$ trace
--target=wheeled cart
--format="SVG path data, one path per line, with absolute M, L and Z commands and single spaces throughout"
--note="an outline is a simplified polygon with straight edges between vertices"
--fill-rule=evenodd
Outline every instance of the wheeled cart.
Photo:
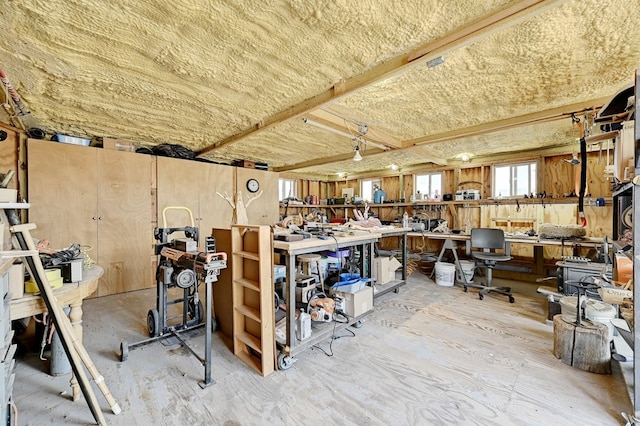
M 274 241 L 274 249 L 284 257 L 286 266 L 286 278 L 284 288 L 286 299 L 286 337 L 284 342 L 277 341 L 277 345 L 280 352 L 278 356 L 277 363 L 279 369 L 285 370 L 291 367 L 295 361 L 295 355 L 312 346 L 328 339 L 335 333 L 350 326 L 358 327 L 362 326 L 362 320 L 370 311 L 358 316 L 336 324 L 332 323 L 322 323 L 314 324 L 311 336 L 303 341 L 297 339 L 295 332 L 295 305 L 296 297 L 295 293 L 296 287 L 295 281 L 296 273 L 296 256 L 300 254 L 315 253 L 327 250 L 336 251 L 343 248 L 350 247 L 360 251 L 359 268 L 364 278 L 372 276 L 372 264 L 374 249 L 374 243 L 382 237 L 381 233 L 367 232 L 359 235 L 351 235 L 343 237 L 338 237 L 326 240 L 313 238 L 290 242 L 280 241 Z

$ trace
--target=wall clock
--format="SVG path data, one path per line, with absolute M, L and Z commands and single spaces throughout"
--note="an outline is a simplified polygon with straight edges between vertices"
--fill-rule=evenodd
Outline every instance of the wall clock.
M 260 188 L 260 184 L 259 184 L 258 180 L 252 178 L 252 179 L 247 180 L 246 186 L 248 191 L 252 193 L 256 193 Z

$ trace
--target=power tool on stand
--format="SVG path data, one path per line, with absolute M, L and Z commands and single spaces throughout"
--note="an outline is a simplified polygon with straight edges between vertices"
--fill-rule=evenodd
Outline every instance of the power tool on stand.
M 203 389 L 213 383 L 211 376 L 211 333 L 214 328 L 211 312 L 212 300 L 212 284 L 217 281 L 221 270 L 227 268 L 227 253 L 216 251 L 215 239 L 211 236 L 206 238 L 206 251 L 198 251 L 199 229 L 194 226 L 193 215 L 187 207 L 166 207 L 163 211 L 164 228 L 155 228 L 154 236 L 158 242 L 155 247 L 155 252 L 159 257 L 156 273 L 156 307 L 147 312 L 147 328 L 151 338 L 129 345 L 125 340 L 121 344 L 121 361 L 126 361 L 129 351 L 156 341 L 174 337 L 205 365 L 205 380 L 199 383 Z M 197 328 L 205 325 L 205 359 L 201 358 L 179 334 Z M 187 210 L 191 220 L 191 226 L 181 227 L 166 227 L 166 211 L 172 209 Z M 169 325 L 169 319 L 169 306 L 182 304 L 182 311 L 179 322 Z M 182 289 L 182 297 L 169 301 L 168 290 L 173 288 Z M 205 299 L 206 311 L 199 296 L 198 288 L 201 283 L 205 283 L 206 291 Z M 170 236 L 177 232 L 183 233 L 184 237 L 170 240 Z

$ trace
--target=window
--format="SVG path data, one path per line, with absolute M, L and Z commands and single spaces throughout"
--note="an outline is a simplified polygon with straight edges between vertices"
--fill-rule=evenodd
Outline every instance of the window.
M 536 193 L 537 169 L 537 162 L 510 164 L 498 166 L 494 166 L 493 181 L 493 196 L 496 198 L 521 196 Z
M 381 189 L 381 183 L 380 179 L 365 179 L 361 181 L 361 195 L 364 201 L 370 202 L 374 201 L 374 192 L 379 189 Z
M 282 201 L 287 198 L 293 198 L 297 196 L 296 185 L 296 181 L 292 179 L 279 179 L 279 200 Z
M 429 174 L 420 174 L 415 176 L 415 183 L 414 187 L 416 193 L 420 193 L 426 199 L 435 199 L 441 196 L 442 192 L 442 173 L 433 173 Z

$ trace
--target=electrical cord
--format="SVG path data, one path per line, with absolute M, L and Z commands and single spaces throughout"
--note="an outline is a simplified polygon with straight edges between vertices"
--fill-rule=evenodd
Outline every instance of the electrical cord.
M 346 331 L 350 333 L 350 334 L 338 336 L 335 335 L 335 331 L 337 326 L 338 321 L 334 321 L 334 327 L 329 345 L 328 352 L 317 344 L 312 346 L 312 348 L 315 348 L 321 351 L 327 356 L 331 357 L 335 355 L 334 354 L 332 347 L 333 342 L 338 339 L 345 337 L 355 337 L 355 334 L 356 335 L 354 331 L 347 328 Z
M 60 250 L 54 253 L 48 253 L 40 255 L 44 268 L 51 268 L 59 265 L 63 263 L 68 262 L 79 257 L 81 253 L 79 244 L 73 244 L 66 249 Z

